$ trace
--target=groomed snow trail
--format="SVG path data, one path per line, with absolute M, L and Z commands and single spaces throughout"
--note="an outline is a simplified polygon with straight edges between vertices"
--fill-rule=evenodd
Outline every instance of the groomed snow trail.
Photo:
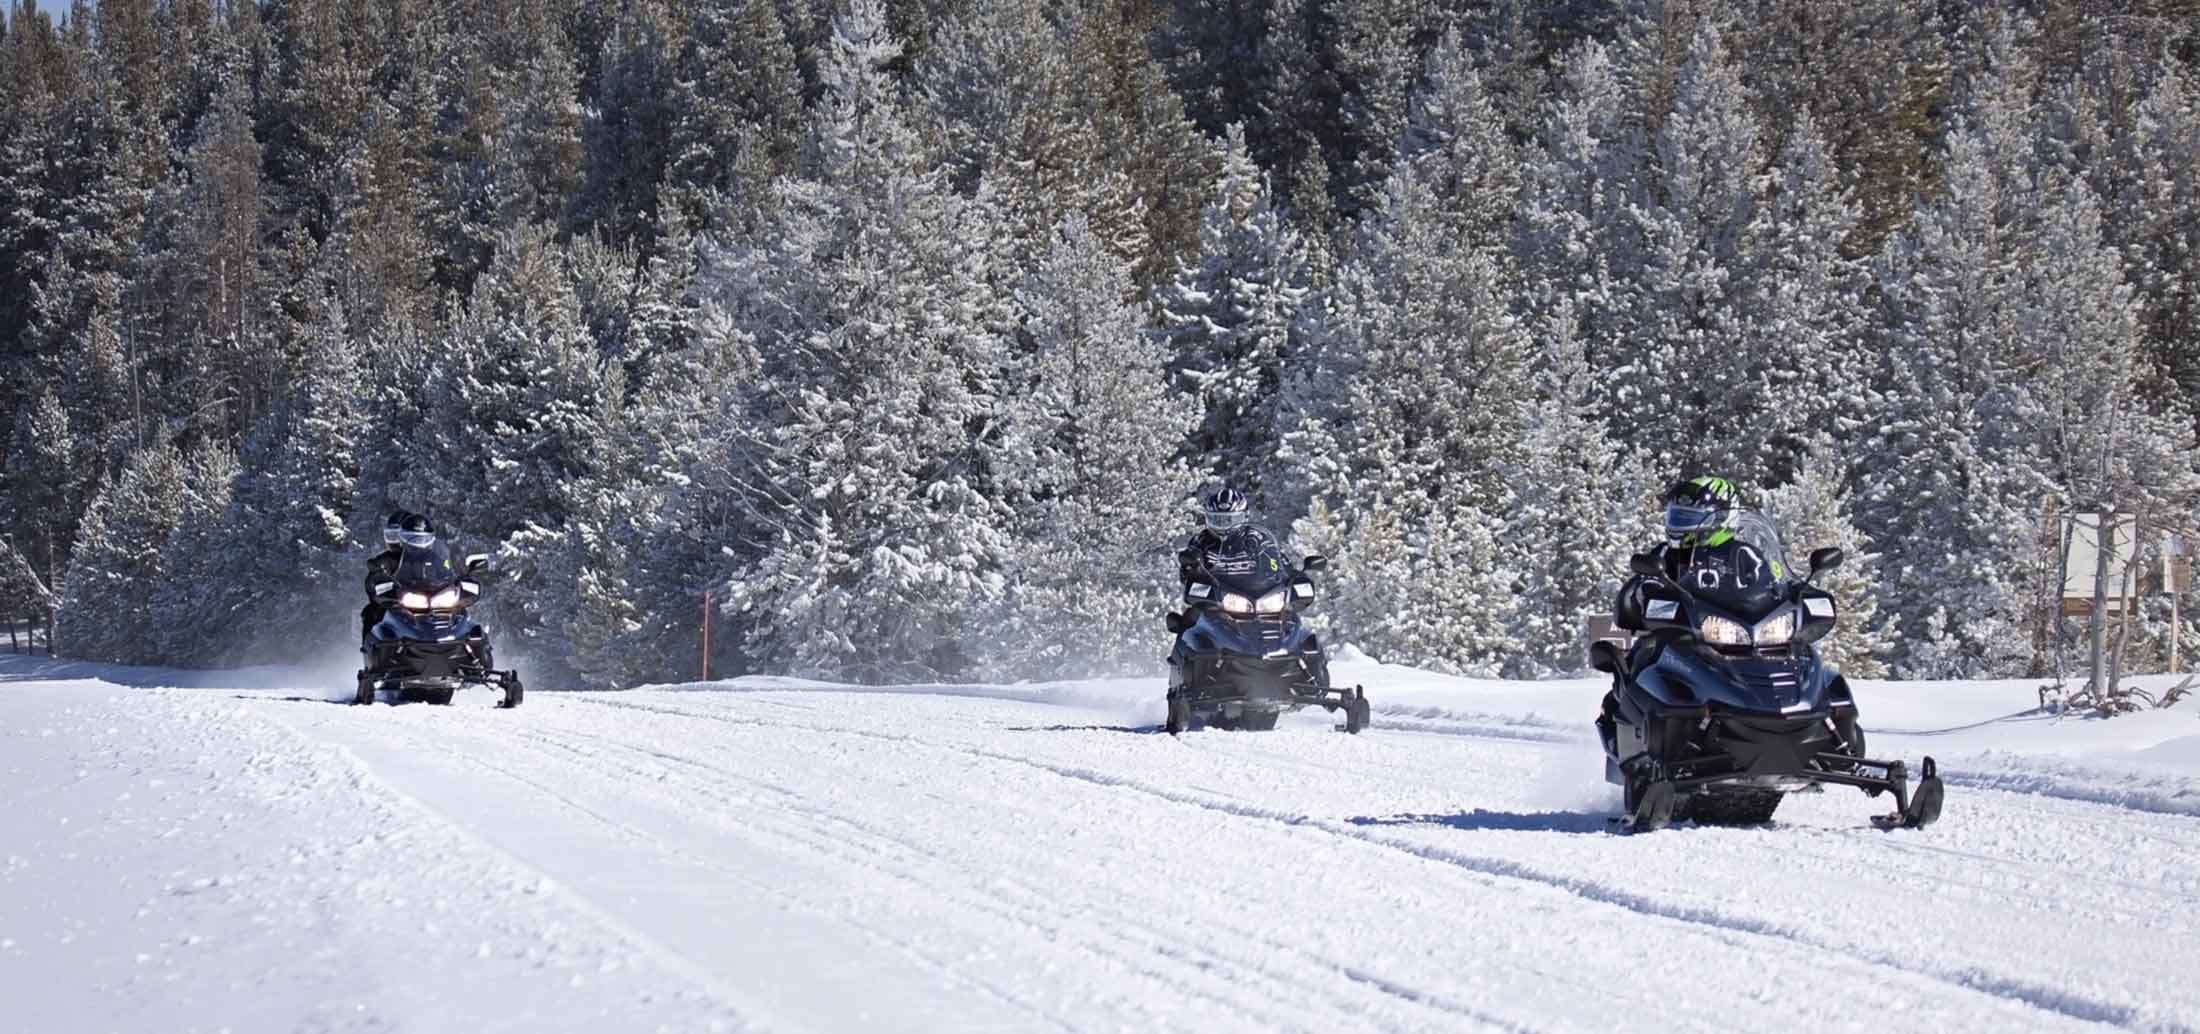
M 102 1023 L 25 1029 L 1044 1031 L 1546 1031 L 1799 1029 L 1986 1031 L 2200 1030 L 2200 900 L 2200 818 L 2026 793 L 1952 786 L 1946 819 L 1933 829 L 1880 834 L 1866 820 L 1889 803 L 1844 790 L 1790 797 L 1772 828 L 1609 836 L 1596 748 L 1561 721 L 1386 715 L 1364 736 L 1343 736 L 1312 712 L 1269 734 L 1160 735 L 1124 713 L 1018 699 L 1013 691 L 857 692 L 812 688 L 533 695 L 517 713 L 484 705 L 347 707 L 279 693 L 87 688 L 0 686 L 0 811 L 33 835 L 0 849 L 0 986 L 125 988 L 139 1004 Z M 128 936 L 145 924 L 172 940 L 195 922 L 220 935 L 220 948 L 164 946 L 148 964 Z M 78 782 L 27 786 L 38 750 L 66 755 Z M 39 809 L 107 826 L 64 833 L 35 825 Z M 297 857 L 218 858 L 225 837 L 251 852 L 286 845 Z M 275 967 L 235 992 L 236 966 Z M 129 916 L 141 898 L 184 918 Z M 1564 695 L 1546 714 L 1588 712 Z M 178 858 L 147 839 L 180 840 Z

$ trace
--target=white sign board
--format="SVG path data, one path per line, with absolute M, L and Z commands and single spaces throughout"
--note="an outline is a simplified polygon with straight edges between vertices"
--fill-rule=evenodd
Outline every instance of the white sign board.
M 2068 545 L 2063 590 L 2064 598 L 2093 598 L 2101 546 L 2100 514 L 2080 513 L 2071 516 L 2065 530 Z M 2105 596 L 2120 596 L 2126 589 L 2125 574 L 2133 559 L 2133 536 L 2137 520 L 2130 515 L 2118 515 L 2114 524 L 2113 549 L 2108 566 Z M 2179 544 L 2166 538 L 2154 563 L 2160 568 L 2151 575 L 2145 570 L 2131 571 L 2132 581 L 2128 588 L 2135 593 L 2151 589 L 2155 591 L 2168 584 L 2169 563 Z

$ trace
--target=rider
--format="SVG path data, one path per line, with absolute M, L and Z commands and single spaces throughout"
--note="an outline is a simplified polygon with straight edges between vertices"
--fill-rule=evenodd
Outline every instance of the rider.
M 1787 576 L 1778 557 L 1761 557 L 1735 533 L 1741 509 L 1737 487 L 1727 478 L 1705 475 L 1673 482 L 1663 494 L 1665 541 L 1650 552 L 1657 557 L 1667 580 L 1678 581 L 1686 571 L 1740 571 L 1768 562 L 1773 580 Z M 1642 631 L 1645 577 L 1636 574 L 1622 586 L 1615 604 L 1615 625 L 1622 630 Z
M 393 512 L 386 522 L 383 535 L 386 549 L 368 559 L 365 586 L 368 602 L 361 612 L 363 641 L 385 613 L 386 606 L 378 597 L 376 590 L 378 583 L 387 583 L 395 578 L 405 547 L 424 548 L 434 545 L 436 534 L 432 521 L 427 516 L 399 509 Z
M 1252 526 L 1248 497 L 1225 482 L 1217 485 L 1202 497 L 1203 526 L 1178 553 L 1181 587 L 1180 592 L 1187 589 L 1204 571 L 1208 557 L 1222 547 L 1225 538 L 1241 529 L 1248 529 L 1255 534 L 1272 538 L 1265 530 Z

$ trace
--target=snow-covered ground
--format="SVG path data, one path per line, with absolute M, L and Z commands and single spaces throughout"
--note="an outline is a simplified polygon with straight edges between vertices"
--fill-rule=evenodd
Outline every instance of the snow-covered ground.
M 1376 728 L 1352 738 L 1312 711 L 1269 734 L 1159 735 L 1160 695 L 1150 681 L 853 690 L 773 679 L 586 695 L 538 692 L 507 713 L 483 690 L 451 707 L 331 705 L 348 672 L 175 673 L 0 658 L 0 1028 L 9 1031 L 1185 1031 L 2200 1030 L 2200 726 L 2194 706 L 2100 722 L 2039 717 L 2031 682 L 1860 686 L 1874 754 L 1940 757 L 1951 787 L 1943 822 L 1926 830 L 1875 832 L 1866 818 L 1888 804 L 1844 789 L 1791 797 L 1769 829 L 1680 828 L 1628 839 L 1603 832 L 1614 804 L 1589 729 L 1597 683 L 1480 683 L 1361 663 L 1339 665 L 1377 702 Z

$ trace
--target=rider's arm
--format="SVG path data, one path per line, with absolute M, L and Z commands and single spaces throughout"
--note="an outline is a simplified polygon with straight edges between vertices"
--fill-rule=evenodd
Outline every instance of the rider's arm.
M 1628 631 L 1642 631 L 1643 578 L 1637 576 L 1629 579 L 1618 592 L 1614 605 L 1614 627 Z

